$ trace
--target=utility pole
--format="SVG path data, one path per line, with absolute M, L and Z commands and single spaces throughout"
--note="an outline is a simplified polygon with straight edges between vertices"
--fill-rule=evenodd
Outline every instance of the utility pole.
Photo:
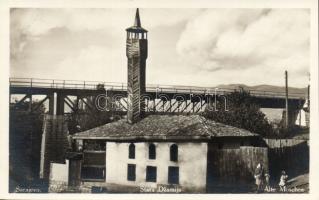
M 288 129 L 289 125 L 289 116 L 288 111 L 289 113 L 288 106 L 288 73 L 286 69 L 285 74 L 285 105 L 286 111 L 285 113 L 286 117 L 286 121 L 285 126 L 286 124 L 286 129 Z
M 309 111 L 310 109 L 310 85 L 309 83 L 307 90 L 307 103 L 308 105 L 307 104 Z

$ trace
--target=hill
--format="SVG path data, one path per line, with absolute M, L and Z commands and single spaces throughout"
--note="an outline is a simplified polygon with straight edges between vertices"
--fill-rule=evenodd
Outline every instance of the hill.
M 284 93 L 285 91 L 285 87 L 269 85 L 263 85 L 249 86 L 242 84 L 230 84 L 224 85 L 226 84 L 223 84 L 216 86 L 221 89 L 238 89 L 242 88 L 246 90 L 255 90 L 264 91 L 277 92 Z M 304 88 L 288 87 L 288 92 L 291 93 L 295 93 L 307 95 L 307 87 Z

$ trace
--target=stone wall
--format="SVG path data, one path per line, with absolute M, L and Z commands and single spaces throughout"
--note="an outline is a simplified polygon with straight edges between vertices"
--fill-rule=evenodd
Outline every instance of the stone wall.
M 43 125 L 43 131 L 41 149 L 40 175 L 41 178 L 48 179 L 50 171 L 50 162 L 61 163 L 65 163 L 65 152 L 68 146 L 68 142 L 67 138 L 68 130 L 67 123 L 63 115 L 45 115 Z

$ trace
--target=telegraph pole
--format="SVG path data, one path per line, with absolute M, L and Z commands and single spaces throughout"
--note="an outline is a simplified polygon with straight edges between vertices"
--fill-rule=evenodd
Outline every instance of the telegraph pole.
M 289 116 L 288 111 L 289 113 L 288 106 L 288 73 L 286 69 L 285 74 L 285 105 L 286 113 L 285 111 L 286 117 L 286 121 L 285 126 L 286 124 L 286 129 L 288 129 L 289 125 Z
M 307 103 L 308 105 L 307 104 L 309 111 L 310 109 L 310 85 L 309 83 L 307 90 Z

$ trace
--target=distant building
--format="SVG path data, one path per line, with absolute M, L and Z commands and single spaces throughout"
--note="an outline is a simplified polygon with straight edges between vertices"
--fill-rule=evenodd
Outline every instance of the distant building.
M 310 109 L 309 110 L 310 105 L 308 104 L 310 104 L 309 100 L 306 100 L 305 104 L 304 104 L 302 109 L 300 110 L 299 111 L 297 118 L 295 122 L 295 124 L 305 127 L 310 127 L 310 111 L 309 113 Z
M 277 128 L 284 123 L 285 117 L 285 109 L 281 108 L 260 108 L 260 109 L 265 115 L 269 123 L 275 128 Z M 294 114 L 289 115 L 293 118 L 289 120 L 291 120 L 291 125 L 296 125 L 301 127 L 305 127 L 309 128 L 310 115 L 309 111 L 308 102 L 307 100 L 302 107 L 301 109 L 295 110 L 294 109 Z

